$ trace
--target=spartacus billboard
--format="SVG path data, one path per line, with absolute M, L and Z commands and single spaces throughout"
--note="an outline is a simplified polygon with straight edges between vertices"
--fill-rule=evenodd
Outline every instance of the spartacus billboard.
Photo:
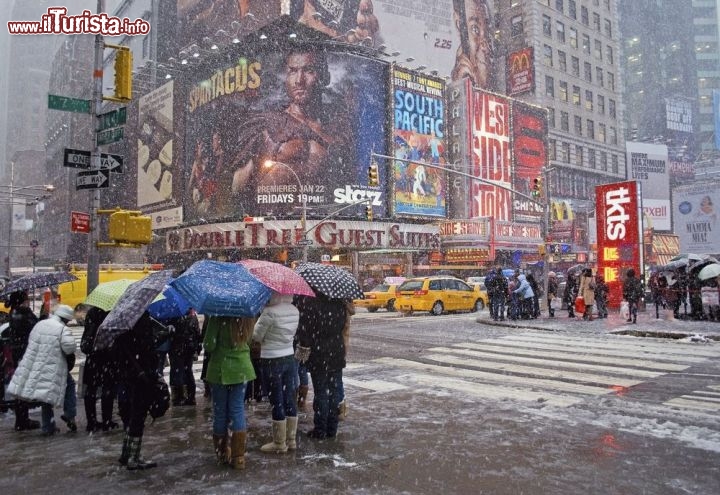
M 370 198 L 377 216 L 383 216 L 386 202 L 381 190 L 367 186 L 367 173 L 371 151 L 385 155 L 387 64 L 345 53 L 329 53 L 303 44 L 281 51 L 238 54 L 225 64 L 198 73 L 198 80 L 189 88 L 186 106 L 187 174 L 185 216 L 186 221 L 244 215 L 298 216 L 304 201 L 310 211 L 319 208 L 323 215 L 346 205 Z M 361 205 L 339 215 L 355 216 L 365 208 Z M 381 166 L 381 184 L 386 179 Z

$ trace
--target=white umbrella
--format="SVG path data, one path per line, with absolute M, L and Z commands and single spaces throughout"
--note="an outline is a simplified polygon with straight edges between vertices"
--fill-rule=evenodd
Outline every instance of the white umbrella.
M 720 263 L 714 263 L 706 266 L 699 271 L 698 278 L 701 280 L 706 280 L 714 278 L 720 276 Z
M 690 261 L 700 261 L 707 258 L 707 255 L 702 255 L 691 253 L 683 253 L 671 258 L 670 262 L 671 261 L 677 261 L 682 259 Z

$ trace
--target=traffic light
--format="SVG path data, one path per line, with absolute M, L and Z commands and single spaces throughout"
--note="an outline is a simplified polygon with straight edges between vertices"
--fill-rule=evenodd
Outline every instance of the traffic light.
M 128 101 L 132 99 L 132 83 L 133 55 L 129 48 L 124 46 L 119 46 L 115 51 L 114 72 L 114 80 L 115 84 L 114 97 L 119 100 Z
M 369 221 L 373 221 L 373 208 L 371 205 L 367 205 L 365 208 L 366 214 L 366 219 Z
M 110 215 L 109 220 L 108 235 L 111 240 L 122 243 L 141 244 L 147 244 L 152 241 L 151 217 L 139 215 L 142 212 L 136 211 L 121 210 L 115 212 Z
M 546 245 L 544 244 L 538 244 L 538 254 L 541 256 L 545 256 L 546 254 Z
M 368 185 L 374 187 L 379 186 L 379 173 L 378 166 L 376 163 L 372 163 L 368 168 Z
M 531 192 L 532 196 L 537 197 L 541 196 L 542 186 L 542 180 L 539 176 L 533 180 L 533 184 Z

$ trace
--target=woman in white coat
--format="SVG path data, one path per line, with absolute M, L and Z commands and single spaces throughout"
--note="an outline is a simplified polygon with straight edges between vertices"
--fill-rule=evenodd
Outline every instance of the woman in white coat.
M 67 383 L 68 367 L 65 355 L 74 354 L 76 349 L 75 339 L 65 324 L 75 317 L 72 308 L 66 305 L 60 305 L 55 310 L 52 316 L 37 323 L 30 333 L 28 346 L 8 387 L 8 392 L 19 399 L 42 402 L 42 431 L 44 435 L 53 435 L 57 430 L 54 420 L 53 408 L 63 406 Z

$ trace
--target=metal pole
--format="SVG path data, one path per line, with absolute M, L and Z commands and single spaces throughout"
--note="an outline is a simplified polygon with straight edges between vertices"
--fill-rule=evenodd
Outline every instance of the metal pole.
M 302 207 L 301 226 L 303 233 L 302 260 L 303 262 L 307 262 L 308 258 L 308 246 L 306 241 L 307 219 L 307 194 L 301 191 L 302 203 Z M 301 185 L 298 186 L 302 189 Z M 292 174 L 295 174 L 294 170 Z M 298 180 L 299 183 L 299 177 Z
M 8 278 L 8 280 L 12 280 L 11 273 L 11 261 L 12 239 L 13 209 L 14 211 L 14 161 L 10 161 L 10 182 L 9 186 L 10 192 L 10 198 L 9 219 L 8 226 L 7 249 L 7 270 L 6 274 Z
M 91 165 L 94 169 L 100 162 L 100 150 L 97 144 L 96 129 L 102 104 L 103 64 L 104 45 L 103 36 L 98 34 L 95 39 L 95 55 L 94 62 L 92 107 L 93 123 L 91 129 L 94 145 L 91 156 Z M 88 250 L 87 295 L 99 284 L 99 253 L 97 245 L 100 239 L 100 226 L 99 217 L 97 212 L 100 208 L 100 189 L 96 188 L 93 192 L 91 211 L 91 225 Z M 104 10 L 104 0 L 97 0 L 97 13 L 101 14 Z

